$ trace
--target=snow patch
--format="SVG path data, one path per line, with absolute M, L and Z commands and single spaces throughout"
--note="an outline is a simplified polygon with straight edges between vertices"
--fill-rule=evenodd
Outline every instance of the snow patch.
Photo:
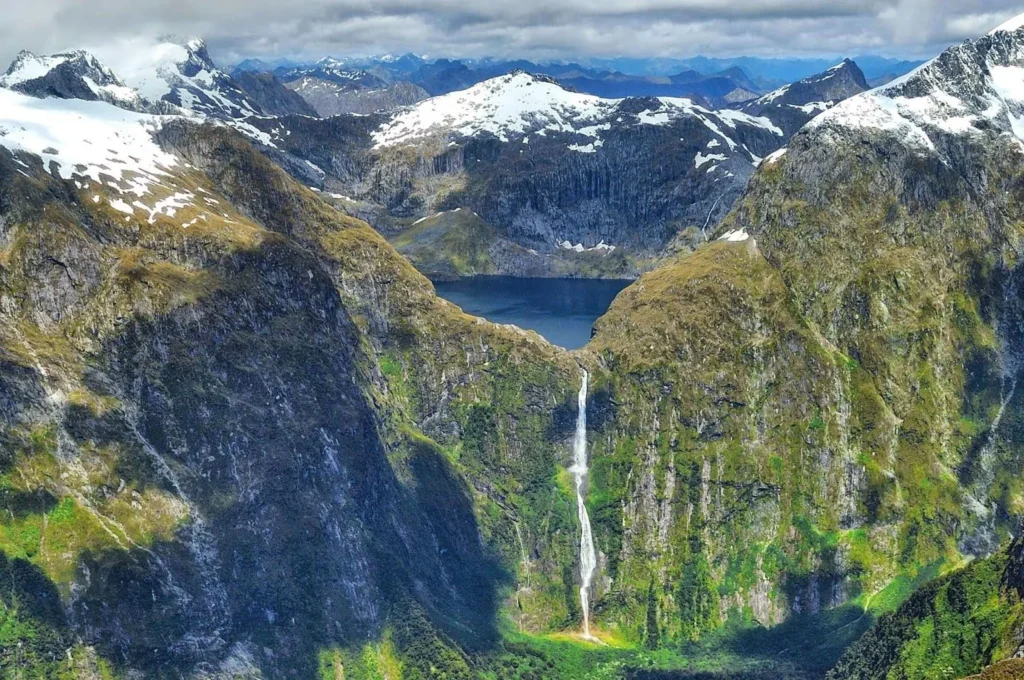
M 763 165 L 770 165 L 775 163 L 783 157 L 787 152 L 788 148 L 784 147 L 768 155 L 762 162 Z
M 417 220 L 413 223 L 413 227 L 414 226 L 418 225 L 430 219 L 435 219 L 443 215 L 443 212 L 439 212 L 431 216 L 424 217 Z
M 557 244 L 560 248 L 578 253 L 599 251 L 607 254 L 613 252 L 616 248 L 616 246 L 607 244 L 602 240 L 595 246 L 591 248 L 587 248 L 581 243 L 574 244 L 567 240 L 564 240 Z
M 186 191 L 177 193 L 159 201 L 151 208 L 137 202 L 135 204 L 149 211 L 150 215 L 148 220 L 150 224 L 154 223 L 157 215 L 164 215 L 173 218 L 178 210 L 190 205 L 195 196 L 191 193 Z
M 124 201 L 120 199 L 111 199 L 110 202 L 111 207 L 119 211 L 130 215 L 134 215 L 134 208 L 130 205 Z
M 738 230 L 734 230 L 727 232 L 718 239 L 719 241 L 734 242 L 742 242 L 748 240 L 750 237 L 748 233 L 743 228 Z
M 719 162 L 727 160 L 727 156 L 720 154 L 713 154 L 705 155 L 699 151 L 696 155 L 694 160 L 695 168 L 699 168 L 703 165 L 711 161 L 719 161 Z

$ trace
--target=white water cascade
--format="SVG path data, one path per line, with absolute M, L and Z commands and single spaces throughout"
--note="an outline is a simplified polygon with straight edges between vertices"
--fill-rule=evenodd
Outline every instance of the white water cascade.
M 581 387 L 578 396 L 578 414 L 573 445 L 573 464 L 570 470 L 575 482 L 579 519 L 581 531 L 581 548 L 580 552 L 581 574 L 580 600 L 583 618 L 583 637 L 590 639 L 589 612 L 589 592 L 596 565 L 596 555 L 589 517 L 584 500 L 588 472 L 586 418 L 586 408 L 588 384 L 588 374 L 584 369 Z

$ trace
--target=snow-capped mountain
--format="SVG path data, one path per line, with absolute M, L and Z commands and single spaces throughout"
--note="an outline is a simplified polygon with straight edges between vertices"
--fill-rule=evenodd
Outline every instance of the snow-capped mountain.
M 63 179 L 88 178 L 95 182 L 128 183 L 131 192 L 140 195 L 168 169 L 177 163 L 174 157 L 161 151 L 151 136 L 161 126 L 161 117 L 127 111 L 104 102 L 48 98 L 43 99 L 6 89 L 0 89 L 0 145 L 12 151 L 38 155 L 46 168 L 56 167 Z
M 977 40 L 970 40 L 944 51 L 940 56 L 890 84 L 852 98 L 815 119 L 809 126 L 825 133 L 838 134 L 851 130 L 890 137 L 922 154 L 935 154 L 945 159 L 948 147 L 959 139 L 993 137 L 1013 140 L 1019 144 L 1024 138 L 1024 14 Z
M 58 97 L 66 99 L 103 100 L 125 109 L 155 113 L 179 113 L 183 110 L 220 120 L 239 120 L 264 113 L 259 105 L 229 76 L 215 67 L 202 40 L 195 39 L 162 38 L 156 41 L 137 41 L 127 46 L 122 44 L 102 46 L 91 51 L 76 51 L 41 57 L 25 51 L 19 54 L 0 81 L 0 86 L 38 97 Z
M 478 84 L 466 90 L 429 99 L 396 114 L 373 134 L 375 148 L 393 147 L 440 135 L 453 142 L 469 137 L 490 136 L 507 143 L 513 139 L 526 139 L 523 143 L 530 144 L 528 136 L 566 135 L 566 149 L 581 153 L 596 153 L 604 144 L 604 132 L 632 125 L 667 126 L 684 119 L 700 122 L 712 135 L 720 152 L 711 154 L 720 162 L 738 153 L 746 162 L 756 164 L 761 159 L 733 133 L 741 128 L 756 129 L 781 138 L 784 133 L 769 120 L 730 110 L 713 111 L 697 105 L 692 100 L 679 98 L 609 99 L 569 91 L 550 78 L 517 72 Z
M 186 228 L 200 219 L 220 219 L 223 215 L 207 197 L 196 193 L 193 184 L 185 176 L 185 164 L 175 155 L 162 148 L 155 137 L 166 125 L 182 121 L 180 117 L 132 112 L 104 101 L 36 97 L 0 87 L 0 155 L 7 150 L 19 172 L 28 176 L 38 173 L 55 175 L 69 182 L 78 193 L 80 202 L 99 209 L 106 209 L 125 221 L 135 219 L 151 224 L 159 220 L 173 219 L 184 209 L 196 214 Z
M 126 85 L 137 90 L 142 98 L 152 104 L 164 102 L 211 117 L 221 119 L 238 119 L 260 114 L 259 108 L 231 78 L 216 67 L 209 55 L 204 40 L 164 37 L 154 42 L 145 42 L 127 49 L 122 45 L 111 45 L 94 50 L 99 58 L 121 77 Z
M 40 57 L 25 50 L 17 55 L 4 76 L 0 77 L 0 86 L 37 97 L 56 97 L 64 99 L 78 99 L 90 101 L 102 100 L 130 110 L 141 111 L 145 105 L 138 92 L 128 86 L 94 56 L 84 51 L 75 51 Z
M 740 110 L 755 115 L 768 117 L 783 128 L 791 135 L 816 115 L 855 95 L 868 90 L 869 86 L 861 69 L 852 61 L 847 59 L 824 72 L 782 87 L 753 101 L 742 104 Z
M 614 252 L 617 266 L 629 267 L 629 253 L 654 254 L 681 230 L 694 243 L 726 213 L 762 159 L 786 143 L 785 132 L 768 119 L 729 109 L 715 111 L 684 98 L 642 98 L 608 99 L 571 91 L 549 78 L 516 71 L 478 84 L 465 90 L 435 97 L 397 111 L 366 116 L 337 116 L 323 120 L 251 120 L 271 141 L 275 158 L 312 186 L 353 199 L 380 230 L 389 233 L 439 212 L 467 208 L 493 227 L 498 239 L 532 253 L 562 253 L 566 244 L 587 257 Z M 523 262 L 506 262 L 497 257 L 497 272 L 520 272 Z

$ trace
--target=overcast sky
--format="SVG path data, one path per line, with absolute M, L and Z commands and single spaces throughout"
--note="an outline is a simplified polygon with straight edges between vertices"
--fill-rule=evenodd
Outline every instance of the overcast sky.
M 871 54 L 928 58 L 950 43 L 984 34 L 1010 16 L 1024 12 L 1024 0 L 719 0 L 301 0 L 1 0 L 0 57 L 5 65 L 19 49 L 48 52 L 140 36 L 172 33 L 205 37 L 217 62 L 227 64 L 243 57 L 310 57 L 378 54 L 410 51 L 431 56 L 476 57 L 571 58 L 627 56 L 684 57 L 699 54 L 714 56 L 847 56 Z

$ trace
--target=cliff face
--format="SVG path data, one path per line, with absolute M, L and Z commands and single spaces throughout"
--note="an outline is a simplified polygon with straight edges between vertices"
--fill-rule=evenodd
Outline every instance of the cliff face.
M 265 114 L 271 116 L 299 115 L 312 116 L 322 115 L 301 96 L 287 87 L 271 73 L 256 73 L 243 71 L 232 74 L 232 78 L 259 108 Z

